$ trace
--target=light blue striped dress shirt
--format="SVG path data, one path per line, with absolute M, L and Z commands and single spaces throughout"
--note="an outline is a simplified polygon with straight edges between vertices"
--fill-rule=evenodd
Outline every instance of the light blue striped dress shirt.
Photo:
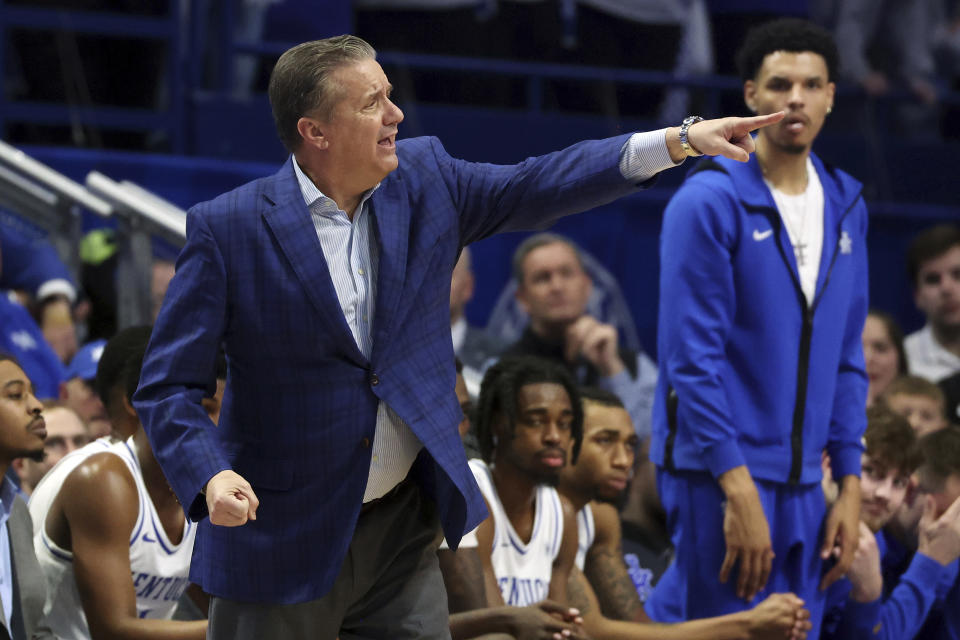
M 360 352 L 369 359 L 372 351 L 372 322 L 374 318 L 379 253 L 377 244 L 372 236 L 371 212 L 367 202 L 379 185 L 366 192 L 356 210 L 352 221 L 335 202 L 320 191 L 291 155 L 291 159 L 304 201 L 309 209 L 342 311 Z M 382 497 L 405 478 L 422 445 L 408 425 L 382 400 L 378 408 L 371 464 L 363 502 Z M 645 181 L 663 169 L 674 166 L 665 143 L 665 130 L 636 133 L 621 148 L 620 169 L 625 178 L 637 183 Z
M 372 352 L 372 325 L 375 309 L 379 251 L 376 241 L 372 238 L 373 228 L 368 200 L 377 186 L 364 194 L 351 221 L 345 212 L 331 199 L 323 194 L 303 172 L 296 161 L 291 157 L 295 173 L 305 202 L 309 209 L 342 311 L 356 343 L 362 354 L 369 359 Z M 382 400 L 378 407 L 371 463 L 363 502 L 382 497 L 405 478 L 422 445 L 408 425 Z

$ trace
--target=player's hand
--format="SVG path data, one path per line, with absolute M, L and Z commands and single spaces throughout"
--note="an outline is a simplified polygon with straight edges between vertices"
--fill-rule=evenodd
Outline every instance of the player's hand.
M 726 495 L 723 531 L 726 544 L 726 552 L 719 575 L 720 583 L 726 583 L 739 560 L 736 591 L 738 597 L 750 601 L 764 588 L 771 572 L 774 557 L 768 523 L 755 485 L 745 465 L 728 470 L 718 478 Z
M 582 620 L 578 610 L 565 606 L 550 600 L 545 600 L 538 603 L 524 607 L 509 608 L 511 619 L 509 626 L 511 635 L 517 640 L 587 640 L 587 636 L 582 628 Z
M 744 613 L 749 621 L 748 637 L 752 640 L 780 640 L 786 638 L 794 640 L 805 640 L 808 631 L 811 627 L 809 610 L 805 609 L 803 600 L 791 593 L 777 593 L 769 596 L 754 608 Z
M 731 117 L 701 121 L 690 126 L 688 130 L 688 143 L 701 154 L 712 156 L 720 155 L 741 162 L 747 162 L 750 154 L 755 150 L 754 141 L 750 133 L 755 130 L 779 122 L 786 113 L 781 111 L 771 114 L 748 117 Z M 677 162 L 686 155 L 679 146 L 679 128 L 675 134 L 667 136 L 671 156 Z M 676 149 L 680 149 L 680 156 L 675 156 Z M 675 143 L 670 140 L 677 135 Z
M 933 559 L 942 565 L 948 565 L 960 556 L 960 498 L 954 501 L 951 505 L 940 517 L 935 519 L 935 502 L 932 496 L 924 495 L 924 509 L 919 525 L 918 551 Z
M 230 527 L 245 525 L 248 520 L 255 520 L 259 501 L 250 485 L 243 477 L 231 470 L 224 470 L 213 476 L 206 485 L 206 500 L 211 524 Z
M 566 331 L 564 345 L 564 354 L 567 362 L 575 362 L 580 356 L 592 364 L 605 377 L 610 377 L 618 374 L 626 368 L 619 355 L 617 330 L 613 325 L 601 323 L 590 315 L 584 315 L 569 326 Z
M 846 575 L 852 583 L 851 598 L 857 602 L 866 603 L 875 601 L 882 596 L 883 580 L 881 571 L 879 551 L 875 536 L 866 524 L 861 521 L 859 525 L 859 543 L 852 563 Z
M 823 576 L 820 586 L 821 590 L 825 590 L 834 582 L 846 574 L 853 561 L 859 540 L 860 493 L 859 478 L 855 476 L 847 476 L 842 479 L 842 488 L 839 496 L 829 511 L 826 522 L 824 539 L 821 550 L 821 559 L 826 560 L 833 556 L 836 560 L 834 566 Z

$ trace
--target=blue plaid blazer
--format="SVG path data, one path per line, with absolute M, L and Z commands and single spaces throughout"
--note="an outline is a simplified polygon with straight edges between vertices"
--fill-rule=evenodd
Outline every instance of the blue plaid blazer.
M 377 407 L 382 398 L 408 423 L 425 447 L 411 471 L 423 490 L 436 501 L 445 535 L 452 547 L 485 517 L 485 504 L 466 462 L 457 429 L 461 414 L 454 392 L 455 376 L 449 320 L 449 284 L 460 248 L 499 231 L 542 228 L 561 216 L 589 209 L 637 189 L 620 175 L 617 160 L 626 136 L 589 142 L 512 166 L 471 163 L 451 158 L 433 137 L 398 142 L 399 168 L 386 177 L 370 199 L 380 258 L 372 353 L 369 361 L 358 350 L 343 316 L 313 224 L 289 161 L 278 172 L 193 207 L 188 215 L 187 237 L 146 354 L 134 404 L 170 484 L 191 518 L 200 521 L 190 578 L 211 594 L 241 601 L 296 603 L 324 596 L 338 574 L 358 517 L 370 462 Z M 257 520 L 235 529 L 210 525 L 200 490 L 214 474 L 229 467 L 249 480 L 260 500 Z M 213 387 L 215 358 L 221 343 L 228 355 L 229 371 L 219 427 L 209 422 L 199 402 Z

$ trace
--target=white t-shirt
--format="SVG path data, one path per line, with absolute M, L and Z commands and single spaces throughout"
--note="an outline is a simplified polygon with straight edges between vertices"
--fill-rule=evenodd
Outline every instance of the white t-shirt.
M 34 549 L 46 580 L 47 596 L 44 612 L 53 632 L 65 640 L 89 640 L 90 634 L 75 580 L 72 553 L 57 546 L 46 534 L 45 521 L 50 508 L 65 480 L 82 462 L 94 454 L 109 452 L 122 458 L 134 479 L 139 497 L 139 510 L 135 526 L 130 537 L 130 563 L 136 598 L 137 613 L 140 618 L 171 619 L 179 599 L 189 583 L 188 577 L 196 530 L 195 524 L 186 518 L 180 544 L 170 542 L 146 488 L 132 440 L 111 444 L 107 438 L 102 438 L 62 458 L 40 482 L 31 497 L 29 507 L 34 526 Z
M 942 347 L 937 341 L 928 323 L 920 330 L 906 337 L 904 341 L 904 347 L 907 357 L 910 374 L 922 377 L 934 382 L 938 382 L 960 371 L 960 357 Z
M 764 180 L 771 192 L 793 247 L 801 286 L 808 304 L 811 304 L 815 296 L 823 245 L 823 225 L 824 191 L 812 161 L 808 156 L 807 163 L 808 184 L 803 194 L 789 195 L 777 189 L 768 181 Z
M 527 606 L 543 600 L 548 597 L 553 564 L 559 552 L 563 535 L 563 511 L 559 495 L 555 488 L 540 485 L 537 489 L 533 530 L 530 540 L 524 543 L 513 527 L 500 501 L 488 466 L 482 460 L 474 459 L 468 463 L 489 506 L 495 527 L 491 560 L 504 603 L 513 606 Z

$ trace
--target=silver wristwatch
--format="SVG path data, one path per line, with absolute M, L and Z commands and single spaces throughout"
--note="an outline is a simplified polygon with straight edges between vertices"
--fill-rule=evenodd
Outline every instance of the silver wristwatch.
M 704 155 L 689 144 L 688 137 L 688 131 L 691 125 L 704 120 L 701 116 L 689 116 L 683 120 L 679 130 L 679 139 L 682 149 L 687 156 L 694 157 Z

